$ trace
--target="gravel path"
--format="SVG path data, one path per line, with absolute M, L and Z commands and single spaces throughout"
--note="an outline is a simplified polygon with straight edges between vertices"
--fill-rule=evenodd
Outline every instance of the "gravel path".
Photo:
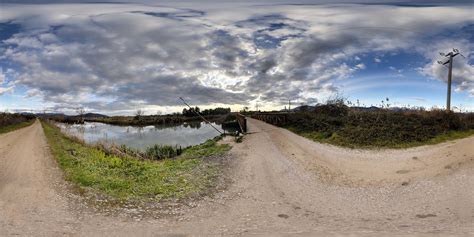
M 173 234 L 204 235 L 273 235 L 277 234 L 324 235 L 354 234 L 375 236 L 401 234 L 415 235 L 474 235 L 474 137 L 436 145 L 403 150 L 385 150 L 375 151 L 353 150 L 315 143 L 285 130 L 253 119 L 249 119 L 250 134 L 245 137 L 243 143 L 235 144 L 231 152 L 235 159 L 229 173 L 232 183 L 227 190 L 215 194 L 178 211 L 179 215 L 159 219 L 147 218 L 132 218 L 126 215 L 111 215 L 83 210 L 81 202 L 71 197 L 62 180 L 61 174 L 49 153 L 40 123 L 0 136 L 0 225 L 1 235 L 38 235 L 51 236 L 68 235 L 91 236 L 151 236 Z

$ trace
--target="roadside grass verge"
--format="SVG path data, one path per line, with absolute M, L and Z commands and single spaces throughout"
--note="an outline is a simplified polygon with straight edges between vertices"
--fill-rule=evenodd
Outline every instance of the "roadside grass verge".
M 0 134 L 6 133 L 22 128 L 29 126 L 33 124 L 35 120 L 34 119 L 29 121 L 28 121 L 6 126 L 0 127 Z
M 231 148 L 226 145 L 219 145 L 213 140 L 207 142 L 202 145 L 193 147 L 185 150 L 182 155 L 172 159 L 154 160 L 141 160 L 128 155 L 122 157 L 107 153 L 96 147 L 86 145 L 75 139 L 67 137 L 55 126 L 46 122 L 42 122 L 46 137 L 50 145 L 52 153 L 64 171 L 66 179 L 86 191 L 98 192 L 112 198 L 124 201 L 158 201 L 173 198 L 179 199 L 202 195 L 212 188 L 219 172 L 219 167 L 217 163 L 209 162 L 201 157 L 223 154 Z
M 465 138 L 474 135 L 474 129 L 465 131 L 450 131 L 446 133 L 439 135 L 425 141 L 404 142 L 400 143 L 396 143 L 388 141 L 378 141 L 374 142 L 369 145 L 365 145 L 355 144 L 346 140 L 336 133 L 331 134 L 329 137 L 325 134 L 320 132 L 309 132 L 299 131 L 291 127 L 287 127 L 287 129 L 299 135 L 307 138 L 314 141 L 343 147 L 352 148 L 372 149 L 383 148 L 387 148 L 400 149 L 426 145 L 432 145 L 441 143 L 453 140 Z

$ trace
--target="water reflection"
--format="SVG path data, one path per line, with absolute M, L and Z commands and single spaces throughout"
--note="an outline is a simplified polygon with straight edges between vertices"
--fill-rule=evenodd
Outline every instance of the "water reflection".
M 136 126 L 120 126 L 91 122 L 87 122 L 84 124 L 79 124 L 71 125 L 58 123 L 58 125 L 64 133 L 75 136 L 82 139 L 89 144 L 98 142 L 109 143 L 114 143 L 119 145 L 123 144 L 134 148 L 143 149 L 149 146 L 156 144 L 179 146 L 183 147 L 200 144 L 220 134 L 209 124 L 202 122 L 193 122 L 175 126 L 169 125 L 157 125 L 140 127 Z M 212 124 L 220 130 L 223 131 L 218 124 Z

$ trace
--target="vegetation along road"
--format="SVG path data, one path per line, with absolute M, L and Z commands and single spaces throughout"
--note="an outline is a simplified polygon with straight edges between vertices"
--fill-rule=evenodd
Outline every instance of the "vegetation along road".
M 125 215 L 108 215 L 101 212 L 84 211 L 84 204 L 75 201 L 62 178 L 62 174 L 50 153 L 43 130 L 39 121 L 28 127 L 0 135 L 0 230 L 7 235 L 78 235 L 89 236 L 100 235 L 119 236 L 173 234 L 202 234 L 209 235 L 232 234 L 267 234 L 271 233 L 332 234 L 355 233 L 380 235 L 394 233 L 420 234 L 427 233 L 473 234 L 474 212 L 474 136 L 442 144 L 399 150 L 354 150 L 316 143 L 286 130 L 249 118 L 250 134 L 245 137 L 242 143 L 233 144 L 231 152 L 235 159 L 229 172 L 232 181 L 228 188 L 210 197 L 187 204 L 190 208 L 182 209 L 178 214 L 160 218 L 135 218 Z

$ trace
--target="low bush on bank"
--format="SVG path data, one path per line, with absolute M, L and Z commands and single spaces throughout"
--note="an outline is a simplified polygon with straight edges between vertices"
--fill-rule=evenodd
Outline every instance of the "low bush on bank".
M 134 150 L 130 148 L 129 153 L 121 153 L 121 156 L 112 154 L 96 147 L 86 146 L 76 139 L 70 138 L 61 133 L 60 129 L 49 123 L 43 122 L 43 127 L 52 152 L 65 174 L 67 179 L 82 188 L 105 194 L 111 197 L 123 200 L 147 199 L 156 200 L 171 198 L 182 198 L 190 196 L 203 194 L 215 183 L 218 172 L 218 163 L 209 162 L 203 159 L 194 150 L 210 148 L 206 155 L 223 154 L 219 152 L 229 150 L 228 145 L 218 145 L 214 142 L 206 143 L 200 148 L 196 146 L 185 151 L 174 159 L 165 158 L 159 161 L 139 158 L 132 156 Z
M 438 110 L 428 111 L 413 110 L 401 111 L 396 111 L 385 109 L 378 109 L 372 110 L 351 108 L 339 103 L 340 104 L 330 104 L 318 106 L 311 111 L 305 111 L 288 114 L 288 118 L 282 126 L 311 139 L 323 142 L 349 147 L 387 147 L 398 148 L 407 147 L 425 144 L 432 144 L 456 138 L 465 137 L 474 134 L 474 114 L 460 114 Z
M 182 150 L 181 147 L 165 145 L 154 144 L 156 145 L 151 146 L 146 149 L 145 154 L 149 159 L 154 159 L 159 160 L 163 159 L 176 157 L 182 154 Z
M 0 113 L 0 134 L 5 133 L 21 128 L 31 125 L 34 121 L 35 117 L 32 115 L 13 114 L 7 113 Z

